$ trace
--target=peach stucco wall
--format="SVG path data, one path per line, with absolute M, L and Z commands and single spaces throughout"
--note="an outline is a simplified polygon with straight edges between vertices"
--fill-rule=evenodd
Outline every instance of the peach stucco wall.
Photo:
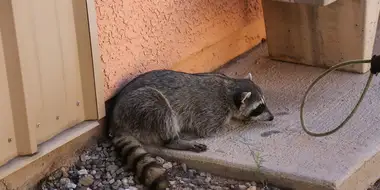
M 99 35 L 99 42 L 105 78 L 105 99 L 109 98 L 121 80 L 125 79 L 129 80 L 138 74 L 149 70 L 163 68 L 169 68 L 177 62 L 198 51 L 219 41 L 233 32 L 242 28 L 254 20 L 262 17 L 262 13 L 261 0 L 193 0 L 189 1 L 183 0 L 96 0 L 97 20 Z

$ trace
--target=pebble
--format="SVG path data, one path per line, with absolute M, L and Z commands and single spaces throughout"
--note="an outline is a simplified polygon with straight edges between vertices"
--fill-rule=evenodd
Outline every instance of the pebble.
M 61 170 L 62 176 L 60 177 L 68 178 L 69 176 L 69 175 L 66 168 L 62 167 Z
M 116 174 L 120 174 L 124 172 L 124 170 L 125 169 L 121 168 L 117 170 L 116 169 Z
M 116 172 L 119 168 L 117 165 L 110 165 L 108 166 L 107 166 L 106 170 L 112 174 Z
M 156 161 L 157 163 L 162 165 L 163 163 L 164 165 L 165 161 L 164 159 L 160 157 L 156 157 Z
M 83 186 L 87 187 L 93 184 L 94 180 L 94 178 L 90 175 L 86 175 L 82 177 L 79 179 L 79 184 Z
M 70 182 L 70 184 L 69 182 L 66 186 L 66 188 L 70 189 L 74 189 L 78 186 L 75 184 Z
M 88 174 L 88 171 L 85 169 L 80 169 L 82 170 L 78 170 L 77 174 L 78 172 L 78 175 L 84 175 Z
M 183 171 L 186 172 L 187 170 L 187 165 L 184 163 L 182 163 L 181 166 Z
M 133 172 L 125 170 L 119 157 L 110 142 L 101 142 L 92 148 L 87 149 L 87 151 L 79 155 L 79 158 L 77 163 L 71 167 L 63 167 L 44 178 L 42 190 L 56 190 L 60 189 L 67 190 L 139 190 L 144 188 L 141 184 L 137 184 Z M 206 172 L 199 171 L 188 167 L 185 163 L 173 162 L 167 162 L 162 158 L 157 156 L 155 158 L 158 164 L 160 164 L 168 170 L 169 178 L 169 182 L 172 190 L 226 190 L 230 189 L 239 190 L 265 190 L 260 188 L 256 188 L 256 182 L 245 182 L 219 177 Z M 275 190 L 281 190 L 276 188 Z
M 163 164 L 163 166 L 165 169 L 169 169 L 173 167 L 173 166 L 171 162 L 167 162 Z
M 111 178 L 112 180 L 112 175 L 111 174 L 107 172 L 106 175 L 106 179 L 110 180 Z
M 102 143 L 103 148 L 108 148 L 112 146 L 111 143 L 107 142 L 106 143 Z
M 128 180 L 127 178 L 123 178 L 122 180 L 122 184 L 125 186 L 128 186 L 129 185 Z
M 80 156 L 80 160 L 83 162 L 87 161 L 88 157 L 85 152 L 84 154 L 83 154 Z
M 71 182 L 72 181 L 68 178 L 61 178 L 60 180 L 60 184 L 64 186 Z

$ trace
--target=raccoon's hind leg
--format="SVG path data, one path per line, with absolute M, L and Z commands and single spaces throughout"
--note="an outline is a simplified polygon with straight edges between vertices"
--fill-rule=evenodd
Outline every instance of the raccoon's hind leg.
M 180 150 L 184 150 L 196 152 L 203 152 L 207 150 L 207 146 L 203 144 L 199 143 L 192 142 L 185 140 L 181 139 L 178 137 L 171 139 L 167 142 L 165 143 L 165 147 L 170 148 L 168 149 Z
M 207 149 L 206 145 L 186 141 L 179 138 L 179 134 L 181 130 L 181 127 L 178 121 L 177 116 L 166 97 L 158 90 L 151 87 L 142 87 L 124 96 L 120 101 L 124 103 L 116 106 L 114 116 L 117 126 L 127 127 L 129 131 L 133 131 L 139 134 L 135 137 L 144 144 L 161 144 L 168 148 L 178 150 L 185 150 L 197 152 L 201 152 Z

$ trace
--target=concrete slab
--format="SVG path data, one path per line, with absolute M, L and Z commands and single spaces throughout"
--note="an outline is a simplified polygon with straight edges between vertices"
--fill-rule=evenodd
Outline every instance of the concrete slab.
M 255 125 L 251 128 L 238 131 L 215 138 L 199 140 L 209 146 L 210 150 L 200 154 L 187 152 L 167 150 L 160 150 L 150 147 L 151 151 L 167 158 L 178 159 L 193 167 L 208 171 L 212 173 L 244 180 L 266 180 L 270 183 L 299 190 L 325 190 L 329 189 L 348 190 L 364 190 L 380 176 L 380 153 L 380 107 L 380 82 L 379 77 L 375 77 L 368 93 L 358 111 L 343 129 L 332 135 L 325 137 L 311 137 L 302 131 L 299 119 L 299 109 L 301 101 L 307 87 L 324 69 L 301 65 L 277 62 L 265 58 L 267 50 L 265 46 L 257 48 L 232 64 L 226 66 L 220 70 L 230 76 L 243 76 L 249 72 L 253 74 L 254 79 L 263 89 L 269 106 L 276 115 L 274 123 L 263 123 Z M 310 129 L 316 132 L 322 132 L 338 125 L 350 111 L 358 99 L 369 74 L 356 74 L 344 72 L 336 72 L 322 81 L 311 93 L 305 108 L 305 116 Z

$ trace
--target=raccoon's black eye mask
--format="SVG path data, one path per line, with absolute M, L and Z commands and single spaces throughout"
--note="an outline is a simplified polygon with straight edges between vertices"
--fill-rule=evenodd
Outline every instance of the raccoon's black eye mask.
M 254 117 L 259 115 L 263 113 L 266 107 L 265 106 L 263 103 L 260 103 L 255 109 L 251 111 L 249 115 L 250 117 Z

